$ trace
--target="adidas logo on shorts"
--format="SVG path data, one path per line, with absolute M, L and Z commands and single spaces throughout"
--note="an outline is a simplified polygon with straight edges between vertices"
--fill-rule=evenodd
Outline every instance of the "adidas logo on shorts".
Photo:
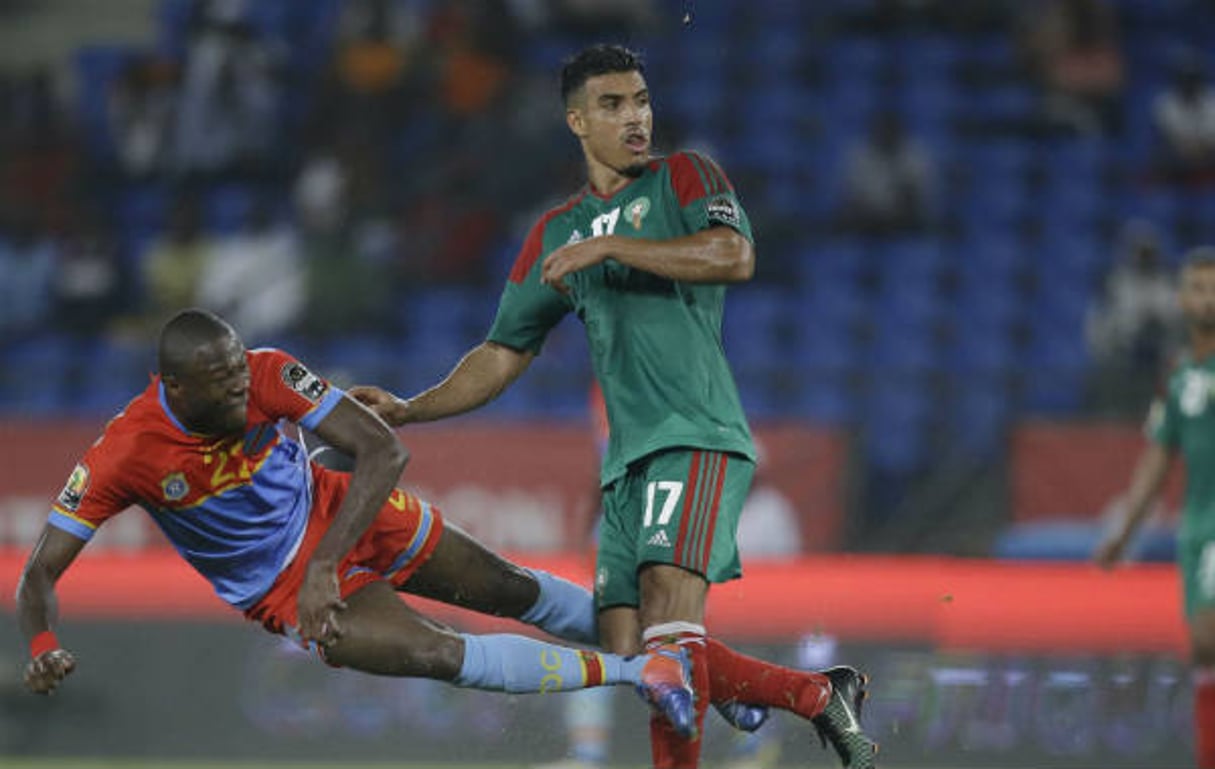
M 650 537 L 646 544 L 649 546 L 665 547 L 669 548 L 672 546 L 666 533 L 665 529 L 659 529 Z

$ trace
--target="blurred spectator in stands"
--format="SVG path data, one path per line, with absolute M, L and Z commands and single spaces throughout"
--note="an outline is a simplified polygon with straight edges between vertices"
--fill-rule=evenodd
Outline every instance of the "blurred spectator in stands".
M 934 190 L 936 182 L 936 165 L 926 149 L 908 136 L 899 117 L 891 111 L 876 116 L 871 125 L 868 137 L 854 145 L 849 151 L 844 172 L 842 208 L 839 213 L 839 224 L 844 229 L 867 234 L 887 235 L 921 231 L 932 223 Z
M 1174 277 L 1165 263 L 1159 235 L 1152 225 L 1142 220 L 1133 220 L 1124 226 L 1116 265 L 1106 278 L 1103 292 L 1088 314 L 1087 333 L 1094 364 L 1093 402 L 1099 412 L 1111 416 L 1137 417 L 1159 382 L 1172 345 L 1181 328 Z
M 294 201 L 300 228 L 301 255 L 304 269 L 305 311 L 300 323 L 301 330 L 315 336 L 326 336 L 381 329 L 394 299 L 395 277 L 385 263 L 390 260 L 395 241 L 384 229 L 360 224 L 363 215 L 356 215 L 351 197 L 354 175 L 346 158 L 349 151 L 316 151 L 295 182 Z
M 0 273 L 0 338 L 8 341 L 41 328 L 51 320 L 52 300 L 52 286 L 57 260 L 55 245 L 42 229 L 40 221 L 35 209 L 10 202 L 0 208 Z
M 1124 63 L 1115 13 L 1110 5 L 1102 0 L 1042 0 L 1036 3 L 1025 3 L 1022 44 L 1028 67 L 1043 93 L 1042 117 L 1049 126 L 1082 134 L 1095 134 L 1120 128 L 1120 98 L 1124 83 Z
M 1201 55 L 1195 52 L 1186 52 L 1173 63 L 1173 79 L 1170 86 L 1156 96 L 1153 108 L 1154 125 L 1159 138 L 1158 167 L 1163 177 L 1176 182 L 1201 182 L 1215 180 L 1215 91 L 1210 84 L 1206 67 Z
M 179 74 L 173 63 L 151 56 L 140 56 L 130 61 L 112 87 L 108 102 L 108 119 L 119 171 L 126 177 L 138 179 L 156 175 L 165 171 L 174 119 Z
M 566 34 L 577 36 L 586 35 L 605 37 L 627 36 L 651 28 L 658 19 L 653 0 L 559 0 L 547 4 L 544 23 Z M 695 3 L 684 3 L 689 15 L 688 24 L 695 25 Z M 535 3 L 520 3 L 529 6 L 540 5 Z
M 144 293 L 143 312 L 138 324 L 142 333 L 153 334 L 172 313 L 197 304 L 198 298 L 197 290 L 204 263 L 208 260 L 212 242 L 202 229 L 200 203 L 192 193 L 182 193 L 173 201 L 166 232 L 151 243 L 142 257 L 141 264 Z
M 303 313 L 305 297 L 305 277 L 296 234 L 286 222 L 275 219 L 270 201 L 263 197 L 254 204 L 242 229 L 230 235 L 217 237 L 202 266 L 198 291 L 198 305 L 224 315 L 252 344 L 269 343 L 296 326 Z
M 510 62 L 514 61 L 516 36 L 514 18 L 501 0 L 445 3 L 433 16 L 431 34 L 436 43 L 438 56 L 440 100 L 445 110 L 456 119 L 466 119 L 485 114 L 503 92 L 513 73 Z
M 360 140 L 383 146 L 390 142 L 403 123 L 407 112 L 420 99 L 408 93 L 423 66 L 422 53 L 426 19 L 418 5 L 397 0 L 354 0 L 344 5 L 339 23 L 334 58 L 323 87 L 324 97 L 319 100 L 318 130 L 323 140 L 331 141 L 339 130 L 360 135 Z
M 13 202 L 38 211 L 45 222 L 61 218 L 63 205 L 76 178 L 79 164 L 79 149 L 70 127 L 71 121 L 56 93 L 56 84 L 49 67 L 39 67 L 0 80 L 0 163 L 0 185 L 3 197 Z
M 54 321 L 58 328 L 78 337 L 105 333 L 122 313 L 129 298 L 125 287 L 129 284 L 116 237 L 101 212 L 91 208 L 72 214 L 67 221 L 53 281 Z
M 278 117 L 281 84 L 278 80 L 278 56 L 270 44 L 259 39 L 250 23 L 242 17 L 240 4 L 213 3 L 192 35 L 184 68 L 173 148 L 174 167 L 178 173 L 189 178 L 239 174 L 247 176 L 261 175 L 273 169 L 267 166 L 280 154 L 274 151 L 280 144 Z

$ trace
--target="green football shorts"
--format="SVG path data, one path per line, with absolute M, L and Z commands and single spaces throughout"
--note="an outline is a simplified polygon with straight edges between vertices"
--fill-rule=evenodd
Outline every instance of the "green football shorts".
M 755 464 L 743 455 L 698 449 L 679 448 L 655 452 L 630 465 L 625 475 L 604 488 L 595 584 L 596 608 L 639 605 L 638 571 L 643 564 L 672 564 L 703 575 L 710 583 L 724 582 L 742 576 L 736 538 L 739 518 L 754 476 Z
M 1183 585 L 1185 616 L 1192 619 L 1198 611 L 1215 611 L 1215 540 L 1181 536 L 1178 540 L 1178 562 Z

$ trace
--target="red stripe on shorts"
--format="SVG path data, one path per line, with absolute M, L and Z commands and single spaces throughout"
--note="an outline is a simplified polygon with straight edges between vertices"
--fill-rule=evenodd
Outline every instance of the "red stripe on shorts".
M 710 508 L 705 529 L 705 535 L 701 559 L 701 573 L 707 573 L 711 552 L 716 519 L 720 505 L 721 497 L 728 466 L 728 454 L 717 454 L 720 459 L 716 484 L 711 499 Z
M 681 515 L 680 529 L 675 544 L 675 553 L 678 562 L 687 537 L 691 509 L 693 505 L 693 499 L 699 473 L 701 458 L 701 451 L 693 451 L 686 487 L 686 493 L 684 505 Z

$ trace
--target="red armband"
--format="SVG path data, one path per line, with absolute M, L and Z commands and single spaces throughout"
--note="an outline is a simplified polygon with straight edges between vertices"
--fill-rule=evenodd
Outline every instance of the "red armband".
M 47 652 L 61 648 L 58 639 L 52 631 L 48 630 L 39 633 L 31 640 L 30 647 L 31 657 L 35 659 Z

